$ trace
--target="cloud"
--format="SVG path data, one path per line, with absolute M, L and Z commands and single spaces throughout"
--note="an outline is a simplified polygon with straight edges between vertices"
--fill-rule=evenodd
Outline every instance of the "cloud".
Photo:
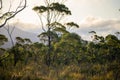
M 88 17 L 84 19 L 80 24 L 81 28 L 82 26 L 86 27 L 89 27 L 95 29 L 103 29 L 107 28 L 112 29 L 110 28 L 115 29 L 119 29 L 120 31 L 120 26 L 119 28 L 120 24 L 120 20 L 118 19 L 111 19 L 107 20 L 100 18 L 92 17 Z
M 88 33 L 91 31 L 96 31 L 97 34 L 103 36 L 105 36 L 109 34 L 114 34 L 116 32 L 120 32 L 120 20 L 118 19 L 105 19 L 97 17 L 89 16 L 85 18 L 79 23 L 78 23 L 80 27 L 81 28 L 69 30 L 72 32 L 75 32 L 79 34 L 83 39 L 87 40 L 91 40 L 91 34 Z M 19 23 L 15 22 L 17 23 L 12 24 L 23 30 L 39 34 L 42 32 L 43 32 L 40 26 L 35 24 L 29 23 L 17 22 Z
M 89 16 L 85 18 L 79 23 L 78 23 L 80 27 L 81 28 L 70 30 L 70 31 L 78 33 L 83 39 L 87 40 L 91 40 L 91 34 L 88 32 L 92 31 L 96 31 L 97 34 L 105 37 L 105 36 L 109 34 L 113 34 L 118 31 L 120 32 L 120 20 L 118 19 L 105 19 L 97 17 Z M 19 28 L 23 30 L 39 34 L 42 32 L 43 32 L 40 26 L 39 25 L 31 24 L 33 23 L 29 23 L 17 22 L 19 23 L 14 23 L 14 25 L 15 25 Z
M 89 3 L 93 4 L 94 3 L 99 3 L 107 1 L 105 0 L 76 0 L 77 2 L 84 3 Z
M 87 40 L 90 40 L 89 37 L 90 39 L 90 35 L 89 32 L 92 31 L 96 31 L 98 35 L 105 36 L 109 34 L 113 34 L 118 31 L 120 32 L 120 20 L 118 19 L 104 19 L 96 17 L 90 16 L 87 17 L 79 23 L 80 27 L 79 29 L 76 29 L 72 32 L 75 32 L 79 34 L 80 36 L 81 34 L 81 37 Z
M 30 23 L 18 22 L 13 22 L 15 23 L 11 23 L 10 25 L 15 26 L 20 29 L 25 31 L 39 34 L 43 31 L 42 30 L 40 26 L 41 25 L 38 25 Z

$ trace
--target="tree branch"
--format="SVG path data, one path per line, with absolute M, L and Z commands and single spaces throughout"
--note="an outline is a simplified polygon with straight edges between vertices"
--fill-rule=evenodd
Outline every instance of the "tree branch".
M 4 22 L 2 24 L 0 24 L 0 28 L 2 28 L 7 23 L 8 20 L 10 20 L 12 18 L 15 17 L 17 14 L 26 8 L 27 0 L 25 0 L 24 6 L 21 8 L 22 0 L 17 8 L 15 12 L 13 10 L 12 13 L 15 13 L 9 17 L 5 19 Z M 3 16 L 0 17 L 1 20 L 5 16 L 6 13 L 5 14 L 3 14 Z M 11 13 L 11 12 L 7 12 L 7 13 Z M 19 9 L 20 7 L 21 9 Z M 19 10 L 18 9 L 19 9 Z
M 0 9 L 2 9 L 2 0 L 0 0 Z
M 47 30 L 45 30 L 43 22 L 41 16 L 38 14 L 37 14 L 40 20 L 42 27 L 43 31 L 47 32 L 45 31 Z

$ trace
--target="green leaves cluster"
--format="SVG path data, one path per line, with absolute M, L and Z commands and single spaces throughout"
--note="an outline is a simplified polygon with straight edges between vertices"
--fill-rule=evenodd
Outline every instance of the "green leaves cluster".
M 32 9 L 39 12 L 39 13 L 43 13 L 49 10 L 50 11 L 54 11 L 67 15 L 71 15 L 71 11 L 63 4 L 57 3 L 51 3 L 53 4 L 49 4 L 46 8 L 46 6 L 37 6 Z
M 4 44 L 4 43 L 8 41 L 8 39 L 6 38 L 7 37 L 1 34 L 0 35 L 0 46 Z

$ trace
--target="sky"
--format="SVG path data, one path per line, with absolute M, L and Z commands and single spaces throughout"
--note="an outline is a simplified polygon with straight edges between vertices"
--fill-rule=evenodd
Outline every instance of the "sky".
M 65 3 L 66 6 L 71 10 L 72 14 L 73 15 L 69 16 L 64 20 L 72 21 L 76 22 L 80 27 L 81 28 L 75 29 L 77 28 L 69 30 L 72 32 L 75 32 L 79 34 L 83 39 L 88 40 L 90 39 L 90 35 L 89 32 L 92 31 L 96 31 L 98 35 L 106 36 L 108 34 L 112 34 L 116 32 L 120 32 L 120 10 L 119 12 L 120 6 L 120 0 L 67 0 Z M 43 5 L 43 0 L 27 0 L 28 4 L 27 3 L 27 8 L 16 16 L 12 21 L 16 25 L 21 25 L 20 28 L 27 31 L 36 33 L 40 33 L 38 29 L 42 29 L 40 27 L 40 23 L 39 19 L 37 15 L 32 9 L 34 6 L 39 5 Z M 4 3 L 8 5 L 10 0 L 4 0 Z M 14 0 L 14 3 L 12 3 L 17 5 L 16 2 L 18 0 Z M 15 8 L 14 6 L 13 9 Z

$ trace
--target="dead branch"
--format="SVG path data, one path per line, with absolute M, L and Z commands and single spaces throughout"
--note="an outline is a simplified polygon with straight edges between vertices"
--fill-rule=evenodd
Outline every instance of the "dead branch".
M 0 9 L 2 9 L 2 0 L 0 0 Z
M 3 19 L 6 15 L 7 13 L 12 15 L 8 16 L 10 17 L 6 17 L 4 21 L 0 24 L 0 28 L 2 28 L 7 22 L 9 20 L 16 16 L 17 14 L 26 8 L 27 0 L 24 0 L 24 5 L 22 7 L 23 0 L 19 3 L 19 4 L 15 11 L 13 11 L 9 12 L 9 11 L 3 14 L 0 18 L 0 20 L 4 20 Z M 2 6 L 2 0 L 0 0 L 1 7 L 0 8 L 1 10 Z

